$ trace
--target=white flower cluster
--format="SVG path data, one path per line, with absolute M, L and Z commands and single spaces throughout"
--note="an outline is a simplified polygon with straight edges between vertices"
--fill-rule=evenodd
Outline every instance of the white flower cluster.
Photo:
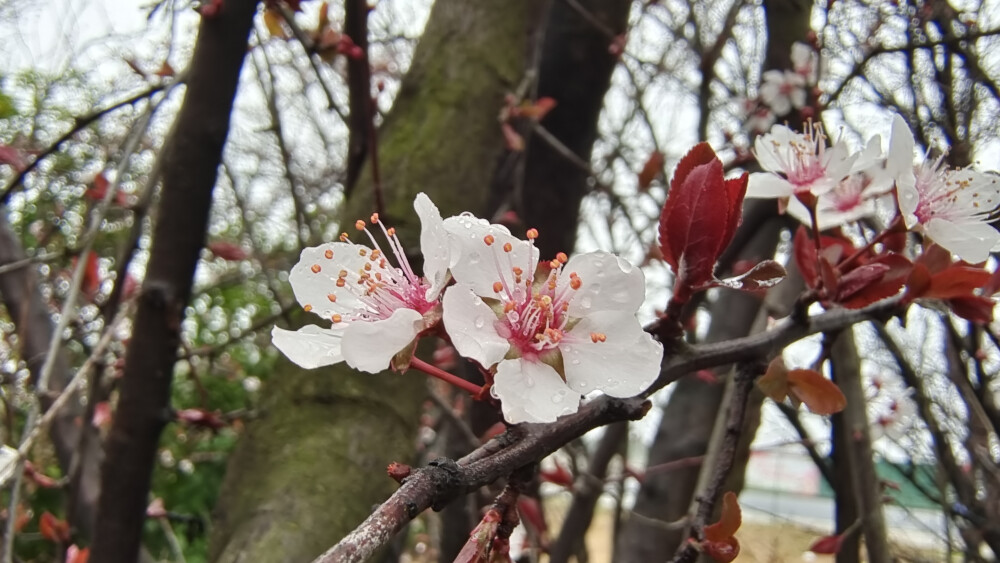
M 800 200 L 816 196 L 815 210 L 819 229 L 835 227 L 875 214 L 878 202 L 896 200 L 898 211 L 907 229 L 921 234 L 970 263 L 982 263 L 1000 243 L 1000 233 L 990 224 L 1000 203 L 1000 175 L 968 169 L 949 169 L 943 166 L 941 157 L 933 161 L 926 158 L 914 160 L 914 136 L 901 116 L 895 115 L 888 147 L 883 154 L 880 136 L 873 137 L 861 152 L 851 153 L 842 139 L 828 146 L 827 139 L 820 126 L 809 125 L 802 134 L 779 124 L 755 141 L 754 153 L 765 172 L 751 174 L 746 197 L 787 199 L 787 212 L 808 225 L 811 221 L 809 211 Z
M 368 235 L 372 247 L 355 244 L 342 234 L 341 241 L 305 249 L 289 277 L 294 293 L 303 308 L 333 323 L 329 328 L 309 324 L 294 332 L 276 327 L 271 331 L 274 345 L 301 367 L 312 368 L 343 362 L 358 370 L 374 373 L 387 369 L 398 353 L 411 351 L 418 337 L 435 329 L 440 321 L 458 353 L 478 363 L 493 375 L 492 394 L 499 399 L 508 422 L 547 422 L 576 411 L 583 395 L 595 390 L 617 397 L 634 396 L 646 388 L 658 376 L 663 347 L 642 329 L 634 314 L 644 298 L 644 275 L 624 259 L 600 251 L 568 258 L 562 254 L 549 261 L 540 261 L 533 240 L 538 233 L 530 230 L 527 241 L 516 238 L 506 228 L 466 214 L 444 219 L 427 196 L 419 193 L 413 205 L 422 223 L 420 242 L 424 260 L 424 277 L 414 273 L 394 232 L 373 215 L 370 224 L 381 228 L 391 252 L 385 253 L 362 220 L 356 226 Z M 451 277 L 456 283 L 446 288 Z

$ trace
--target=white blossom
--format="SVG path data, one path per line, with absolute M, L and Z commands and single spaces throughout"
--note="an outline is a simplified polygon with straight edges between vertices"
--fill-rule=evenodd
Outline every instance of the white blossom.
M 387 369 L 393 357 L 408 347 L 420 333 L 437 323 L 440 318 L 440 293 L 448 279 L 447 274 L 450 259 L 449 238 L 438 210 L 426 195 L 421 193 L 415 199 L 414 206 L 422 225 L 420 240 L 425 276 L 418 276 L 409 264 L 394 230 L 385 227 L 376 214 L 371 217 L 371 227 L 378 226 L 387 240 L 389 252 L 384 252 L 362 220 L 357 225 L 370 239 L 372 247 L 356 244 L 342 234 L 341 241 L 304 249 L 289 278 L 296 299 L 304 309 L 333 324 L 328 328 L 309 324 L 294 332 L 276 327 L 272 331 L 272 341 L 289 359 L 304 368 L 314 368 L 344 361 L 353 368 L 372 373 Z M 389 254 L 395 255 L 395 263 L 391 262 Z
M 914 141 L 912 133 L 901 116 L 895 115 L 886 170 L 895 177 L 899 208 L 907 229 L 919 232 L 964 260 L 974 264 L 985 261 L 993 248 L 1000 244 L 1000 234 L 991 224 L 1000 201 L 1000 178 L 995 174 L 979 172 L 969 168 L 949 169 L 943 163 L 943 155 L 935 160 L 925 159 L 917 164 L 913 164 Z
M 513 238 L 505 229 L 466 217 L 446 220 L 446 228 L 453 234 L 474 236 L 453 236 L 461 245 L 461 257 L 452 271 L 457 283 L 445 292 L 443 322 L 453 344 L 461 355 L 471 358 L 485 368 L 495 370 L 492 392 L 500 401 L 504 415 L 509 422 L 548 422 L 577 410 L 582 395 L 597 390 L 616 397 L 634 396 L 646 388 L 659 373 L 663 347 L 643 331 L 634 314 L 644 298 L 644 274 L 625 260 L 605 252 L 582 254 L 566 261 L 565 255 L 544 264 L 536 279 L 537 252 L 533 245 Z M 477 262 L 478 268 L 464 268 L 462 262 Z
M 759 89 L 759 96 L 762 103 L 767 106 L 778 116 L 784 116 L 790 113 L 793 108 L 800 109 L 804 107 L 807 101 L 806 80 L 804 76 L 796 72 L 785 70 L 768 70 L 762 74 L 762 83 Z
M 798 133 L 783 125 L 775 125 L 770 132 L 757 138 L 753 151 L 760 165 L 766 172 L 751 173 L 746 197 L 757 198 L 781 198 L 807 192 L 819 196 L 834 189 L 841 181 L 850 174 L 859 155 L 850 153 L 844 141 L 840 140 L 831 147 L 826 146 L 826 137 L 820 125 L 809 124 L 804 133 Z

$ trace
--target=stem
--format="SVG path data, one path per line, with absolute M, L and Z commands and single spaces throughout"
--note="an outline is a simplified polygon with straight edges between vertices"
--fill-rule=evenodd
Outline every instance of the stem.
M 894 232 L 902 221 L 902 216 L 897 216 L 889 226 L 875 237 L 863 247 L 859 249 L 853 254 L 841 262 L 837 266 L 839 272 L 844 273 L 846 266 L 857 259 L 881 241 L 891 233 Z
M 411 360 L 410 366 L 438 379 L 467 391 L 475 397 L 479 397 L 483 389 L 479 386 L 469 381 L 454 375 L 414 357 Z

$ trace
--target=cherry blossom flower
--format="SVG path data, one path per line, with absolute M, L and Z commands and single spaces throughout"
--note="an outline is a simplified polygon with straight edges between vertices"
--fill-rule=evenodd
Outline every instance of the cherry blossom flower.
M 944 154 L 934 160 L 926 159 L 913 166 L 914 138 L 902 117 L 897 114 L 893 121 L 887 170 L 895 173 L 899 209 L 907 229 L 919 232 L 964 260 L 974 264 L 985 261 L 993 248 L 1000 244 L 1000 233 L 989 224 L 994 219 L 1000 199 L 1000 178 L 995 174 L 982 173 L 968 168 L 950 169 L 943 164 Z
M 853 164 L 850 174 L 841 180 L 829 191 L 818 196 L 816 204 L 817 226 L 822 230 L 844 225 L 863 218 L 876 215 L 880 203 L 886 203 L 894 183 L 884 172 L 885 157 L 881 147 L 881 137 L 877 135 L 870 139 L 865 148 L 857 157 Z M 804 224 L 811 225 L 811 219 L 808 209 L 794 197 L 788 202 L 787 212 Z
M 761 167 L 766 171 L 751 174 L 746 197 L 763 198 L 779 198 L 808 193 L 819 196 L 832 190 L 851 172 L 858 155 L 850 153 L 843 140 L 836 142 L 832 147 L 828 147 L 821 125 L 809 123 L 804 133 L 798 133 L 783 125 L 775 125 L 770 132 L 757 138 L 753 151 Z
M 446 282 L 449 263 L 449 238 L 438 210 L 426 195 L 421 193 L 415 199 L 414 208 L 422 223 L 420 243 L 424 259 L 424 277 L 419 276 L 412 270 L 393 228 L 386 228 L 376 213 L 371 218 L 371 225 L 380 228 L 396 261 L 394 266 L 363 221 L 358 221 L 356 227 L 368 236 L 372 247 L 356 244 L 343 234 L 340 241 L 304 249 L 288 277 L 296 298 L 306 311 L 332 322 L 330 329 L 309 324 L 294 332 L 276 327 L 272 331 L 273 344 L 299 366 L 309 369 L 345 361 L 352 368 L 371 373 L 388 369 L 395 355 L 406 350 L 420 333 L 436 324 L 440 318 L 440 294 Z
M 495 371 L 492 392 L 500 401 L 507 422 L 548 422 L 577 410 L 582 395 L 597 390 L 616 397 L 636 396 L 658 376 L 663 347 L 642 329 L 634 314 L 644 298 L 644 275 L 624 259 L 600 251 L 568 258 L 563 254 L 542 266 L 536 278 L 537 251 L 532 243 L 514 239 L 505 228 L 465 218 L 463 222 L 445 221 L 450 233 L 483 235 L 479 238 L 453 237 L 462 243 L 463 257 L 452 271 L 457 283 L 445 292 L 443 322 L 458 352 Z M 477 262 L 478 268 L 463 267 L 461 261 Z M 538 234 L 529 230 L 529 241 Z
M 792 108 L 800 109 L 805 106 L 807 98 L 805 77 L 796 72 L 785 70 L 768 70 L 762 74 L 762 83 L 759 89 L 759 96 L 762 103 L 770 108 L 777 116 L 784 116 L 791 112 Z

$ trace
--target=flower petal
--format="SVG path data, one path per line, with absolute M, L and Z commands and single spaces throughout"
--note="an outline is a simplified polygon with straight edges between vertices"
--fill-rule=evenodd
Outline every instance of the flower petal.
M 377 373 L 388 368 L 393 357 L 414 340 L 423 327 L 423 316 L 413 309 L 399 308 L 387 319 L 371 322 L 352 322 L 345 328 L 343 335 L 343 355 L 347 364 L 356 369 L 370 373 Z
M 745 198 L 769 198 L 788 197 L 794 194 L 794 186 L 786 180 L 774 174 L 765 172 L 756 172 L 750 174 L 748 185 Z
M 533 275 L 537 262 L 537 253 L 530 244 L 513 236 L 506 227 L 494 224 L 467 214 L 444 219 L 444 227 L 451 237 L 451 273 L 457 282 L 471 285 L 477 295 L 490 296 L 494 295 L 493 284 L 502 279 L 513 287 L 514 281 L 512 267 L 519 266 L 529 275 Z M 488 234 L 494 238 L 493 246 L 489 246 L 483 241 Z M 512 246 L 512 252 L 503 252 L 503 246 L 508 243 Z
M 310 369 L 335 364 L 344 360 L 342 353 L 342 333 L 346 325 L 342 323 L 329 329 L 325 329 L 315 325 L 307 325 L 296 331 L 289 331 L 275 326 L 272 330 L 272 344 L 294 363 L 306 369 Z
M 334 314 L 344 314 L 364 307 L 349 285 L 340 288 L 336 284 L 339 271 L 356 272 L 362 268 L 367 259 L 359 254 L 362 249 L 371 252 L 365 247 L 350 243 L 335 242 L 307 248 L 302 251 L 299 262 L 293 267 L 289 275 L 289 281 L 298 302 L 309 311 L 327 320 Z
M 636 395 L 646 389 L 659 375 L 663 351 L 662 345 L 645 332 L 633 314 L 609 311 L 590 315 L 582 319 L 566 337 L 560 347 L 563 357 L 567 382 L 571 389 L 584 394 L 598 389 L 613 397 L 628 397 Z M 591 333 L 602 333 L 607 340 L 595 342 L 590 337 Z
M 624 259 L 604 251 L 598 251 L 573 256 L 564 267 L 558 281 L 557 294 L 561 294 L 566 291 L 572 292 L 567 313 L 572 317 L 583 317 L 595 312 L 611 310 L 634 313 L 645 299 L 645 285 L 643 272 Z M 569 272 L 578 274 L 582 284 L 579 290 L 573 290 L 568 287 L 571 283 Z
M 972 264 L 977 264 L 984 261 L 988 258 L 993 247 L 1000 243 L 1000 233 L 989 224 L 973 221 L 961 224 L 957 224 L 941 219 L 933 218 L 924 225 L 924 231 L 931 239 L 942 247 L 957 255 L 962 259 Z
M 504 417 L 509 423 L 536 422 L 543 423 L 555 421 L 559 416 L 573 413 L 578 410 L 581 395 L 568 388 L 554 368 L 544 363 L 517 359 L 503 361 L 498 366 L 492 389 L 492 394 L 500 400 Z
M 449 246 L 450 242 L 448 234 L 443 225 L 443 220 L 438 209 L 426 194 L 420 192 L 414 200 L 414 209 L 421 221 L 420 245 L 424 260 L 423 273 L 430 286 L 426 291 L 425 298 L 429 301 L 436 299 L 447 282 L 450 262 Z
M 455 348 L 461 355 L 474 360 L 484 367 L 489 368 L 504 358 L 510 348 L 508 340 L 498 334 L 496 328 L 498 321 L 495 312 L 475 293 L 471 285 L 459 284 L 447 289 L 442 301 L 443 307 L 443 322 Z

